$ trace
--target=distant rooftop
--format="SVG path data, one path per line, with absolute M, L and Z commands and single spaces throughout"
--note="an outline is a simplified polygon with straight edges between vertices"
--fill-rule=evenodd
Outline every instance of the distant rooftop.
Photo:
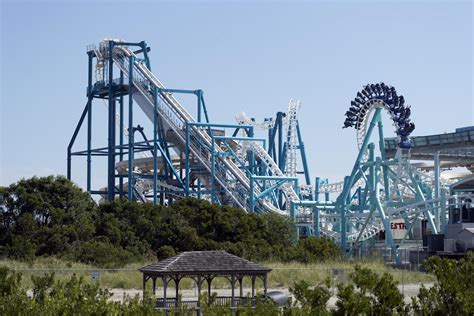
M 433 160 L 433 157 L 436 152 L 440 152 L 440 158 L 442 162 L 442 166 L 451 167 L 474 167 L 474 126 L 456 128 L 455 132 L 438 134 L 423 136 L 419 136 L 409 137 L 413 146 L 410 150 L 411 159 L 416 160 Z M 387 158 L 393 158 L 398 148 L 398 142 L 397 138 L 385 138 L 385 151 Z

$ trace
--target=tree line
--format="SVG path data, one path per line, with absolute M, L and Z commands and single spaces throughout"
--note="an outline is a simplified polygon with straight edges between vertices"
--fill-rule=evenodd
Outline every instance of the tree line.
M 206 201 L 193 198 L 186 198 L 176 201 L 172 206 L 164 206 L 120 200 L 97 205 L 89 194 L 62 176 L 48 176 L 23 179 L 6 187 L 0 187 L 0 195 L 3 199 L 3 208 L 0 212 L 0 256 L 21 260 L 32 260 L 38 256 L 57 256 L 64 259 L 83 262 L 109 268 L 121 266 L 128 263 L 158 258 L 160 260 L 183 251 L 210 250 L 223 250 L 250 260 L 263 261 L 297 261 L 306 263 L 338 258 L 340 249 L 331 241 L 324 238 L 308 238 L 295 242 L 293 235 L 293 226 L 289 218 L 276 214 L 260 214 L 248 213 L 235 207 L 214 205 Z

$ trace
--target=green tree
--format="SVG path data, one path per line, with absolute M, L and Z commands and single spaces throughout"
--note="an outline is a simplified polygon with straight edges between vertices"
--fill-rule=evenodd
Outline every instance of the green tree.
M 5 208 L 0 214 L 0 255 L 18 258 L 29 258 L 33 255 L 49 255 L 62 253 L 68 250 L 68 246 L 74 242 L 88 240 L 93 236 L 95 228 L 92 220 L 95 204 L 88 193 L 84 193 L 81 189 L 65 178 L 60 176 L 48 176 L 50 177 L 24 179 L 7 187 L 0 187 L 0 193 L 4 200 Z

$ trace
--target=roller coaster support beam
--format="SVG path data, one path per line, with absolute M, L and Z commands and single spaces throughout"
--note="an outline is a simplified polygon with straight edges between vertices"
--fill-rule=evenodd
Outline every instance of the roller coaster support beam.
M 185 194 L 188 198 L 189 194 L 190 178 L 190 160 L 189 162 L 190 156 L 190 150 L 189 146 L 190 142 L 190 128 L 189 124 L 186 124 L 185 129 Z
M 307 159 L 306 155 L 305 148 L 300 129 L 299 122 L 298 120 L 296 126 L 296 127 L 299 146 L 301 157 L 303 165 L 303 171 L 305 178 L 306 185 L 310 185 L 311 183 L 309 168 L 307 163 Z
M 84 120 L 88 112 L 89 106 L 89 101 L 88 101 L 82 113 L 74 132 L 72 137 L 68 145 L 67 154 L 67 177 L 70 181 L 72 177 L 72 148 L 74 144 L 78 134 L 82 126 Z M 86 150 L 86 154 L 87 156 L 87 152 Z
M 313 232 L 315 237 L 320 237 L 320 211 L 318 207 L 315 207 L 313 210 Z
M 348 182 L 344 184 L 343 192 L 341 194 L 338 198 L 337 204 L 343 204 L 347 199 L 350 194 L 351 188 L 354 183 L 355 183 L 354 178 L 358 170 L 367 149 L 373 130 L 377 124 L 377 123 L 381 121 L 381 108 L 376 108 L 373 117 L 371 121 L 358 155 L 358 156 L 354 165 Z
M 134 57 L 130 55 L 129 60 L 129 91 L 128 95 L 129 105 L 128 103 L 129 108 L 128 119 L 129 119 L 128 123 L 129 127 L 128 140 L 128 189 L 127 193 L 129 202 L 133 200 L 133 183 L 134 181 L 133 176 L 134 154 L 134 134 L 132 130 L 133 124 L 133 79 L 134 81 L 133 75 L 133 71 Z
M 159 91 L 157 87 L 155 87 L 153 93 L 153 105 L 154 109 L 153 122 L 153 204 L 157 205 L 157 187 L 158 181 L 157 177 L 158 167 L 158 138 L 158 95 Z
M 297 207 L 308 207 L 312 208 L 313 212 L 317 207 L 317 202 L 315 201 L 305 201 L 299 200 L 301 201 L 291 201 L 290 213 L 290 217 L 294 224 L 294 239 L 296 242 L 299 238 L 299 228 L 296 224 L 297 214 Z M 295 186 L 297 189 L 297 181 L 296 179 Z
M 91 52 L 88 53 L 88 94 L 87 113 L 88 111 L 87 120 L 87 152 L 88 150 L 87 159 L 87 180 L 86 188 L 89 193 L 91 190 L 91 169 L 92 163 L 91 152 L 92 130 L 92 102 L 93 98 L 92 87 L 92 76 L 93 56 Z
M 434 198 L 438 200 L 439 201 L 441 194 L 440 172 L 440 156 L 439 151 L 435 153 L 434 158 L 434 170 L 435 182 L 434 189 L 435 191 Z M 439 203 L 436 208 L 434 210 L 437 225 L 437 229 L 440 230 L 441 206 Z
M 346 214 L 347 200 L 349 197 L 349 195 L 347 195 L 343 204 L 341 208 L 340 207 L 341 215 L 340 229 L 341 239 L 341 251 L 343 256 L 346 256 L 347 244 L 347 233 Z M 346 186 L 350 186 L 351 178 L 351 177 L 346 176 L 344 179 L 344 189 Z
M 119 117 L 120 115 L 119 130 L 121 131 L 119 134 L 119 140 L 120 146 L 119 153 L 119 162 L 123 161 L 124 155 L 124 132 L 123 134 L 124 128 L 124 98 L 122 94 L 119 99 Z M 124 192 L 123 188 L 124 184 L 123 177 L 120 177 L 119 182 L 119 191 L 120 197 L 124 197 Z M 122 70 L 120 70 L 120 86 L 123 86 L 124 82 L 124 75 Z
M 380 153 L 382 161 L 386 162 L 385 145 L 383 127 L 383 125 L 382 120 L 379 120 L 378 125 L 379 139 L 379 143 Z M 390 195 L 389 178 L 388 166 L 385 163 L 382 168 L 383 173 L 384 185 L 384 191 L 386 196 Z
M 415 195 L 418 201 L 425 201 L 426 199 L 423 194 L 422 190 L 419 184 L 419 182 L 413 173 L 410 170 L 409 175 L 411 180 L 415 187 Z M 437 226 L 435 222 L 435 217 L 429 210 L 425 209 L 424 213 L 426 218 L 427 219 L 433 234 L 438 234 L 438 231 Z
M 441 194 L 440 201 L 440 209 L 439 207 L 440 215 L 440 233 L 444 234 L 446 229 L 446 215 L 447 203 L 446 199 L 447 193 L 445 188 L 442 188 L 440 194 Z
M 109 40 L 108 55 L 108 81 L 109 85 L 108 102 L 108 118 L 109 122 L 108 127 L 108 146 L 109 150 L 108 155 L 108 172 L 107 201 L 114 201 L 115 189 L 115 137 L 116 139 L 115 122 L 116 117 L 115 108 L 115 102 L 113 86 L 112 81 L 113 83 L 113 52 L 114 42 Z
M 272 180 L 277 181 L 275 184 L 267 188 L 256 197 L 253 193 L 249 198 L 250 211 L 254 213 L 256 202 L 261 199 L 262 199 L 272 193 L 279 187 L 286 182 L 293 182 L 295 191 L 298 193 L 298 177 L 289 177 L 267 176 L 257 176 L 250 174 L 250 186 L 252 193 L 255 186 L 255 181 L 261 181 Z M 293 203 L 290 209 L 290 217 L 296 220 L 293 205 Z
M 321 192 L 320 190 L 320 186 L 323 184 L 328 184 L 328 179 L 321 179 L 320 177 L 316 177 L 315 180 L 314 201 L 320 201 L 320 194 L 324 193 L 326 203 L 327 202 L 329 201 L 329 192 Z
M 92 105 L 93 95 L 92 91 L 93 87 L 92 83 L 93 61 L 95 54 L 93 51 L 88 51 L 88 78 L 87 97 L 88 99 L 85 107 L 68 146 L 67 155 L 67 178 L 71 181 L 72 157 L 72 148 L 86 116 L 87 114 L 87 149 L 86 153 L 87 157 L 87 168 L 86 188 L 88 192 L 91 192 L 91 170 L 92 152 L 91 148 L 92 130 Z
M 321 185 L 320 178 L 318 177 L 316 177 L 315 180 L 314 198 L 315 201 L 319 202 L 320 186 Z

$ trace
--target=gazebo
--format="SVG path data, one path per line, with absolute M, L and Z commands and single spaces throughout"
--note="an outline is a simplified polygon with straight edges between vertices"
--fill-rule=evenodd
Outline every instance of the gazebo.
M 245 276 L 251 278 L 251 304 L 255 303 L 255 282 L 258 277 L 263 281 L 264 289 L 264 295 L 267 295 L 267 274 L 272 270 L 224 251 L 191 251 L 189 252 L 184 252 L 159 262 L 145 266 L 138 270 L 143 273 L 143 291 L 145 291 L 147 281 L 151 279 L 152 281 L 153 294 L 156 295 L 156 282 L 158 278 L 162 280 L 163 286 L 163 298 L 157 298 L 157 308 L 168 309 L 181 303 L 189 307 L 199 307 L 199 300 L 178 302 L 179 292 L 179 284 L 182 279 L 186 277 L 194 280 L 197 287 L 199 298 L 204 281 L 207 282 L 208 297 L 211 298 L 211 288 L 212 280 L 217 277 L 223 277 L 229 280 L 231 287 L 231 297 L 217 296 L 215 303 L 222 305 L 228 305 L 234 307 L 240 304 L 247 303 L 247 297 L 244 297 L 243 290 L 243 281 Z M 176 294 L 174 298 L 167 298 L 167 287 L 172 280 L 175 284 Z M 235 290 L 237 282 L 239 283 L 239 295 L 235 296 Z

